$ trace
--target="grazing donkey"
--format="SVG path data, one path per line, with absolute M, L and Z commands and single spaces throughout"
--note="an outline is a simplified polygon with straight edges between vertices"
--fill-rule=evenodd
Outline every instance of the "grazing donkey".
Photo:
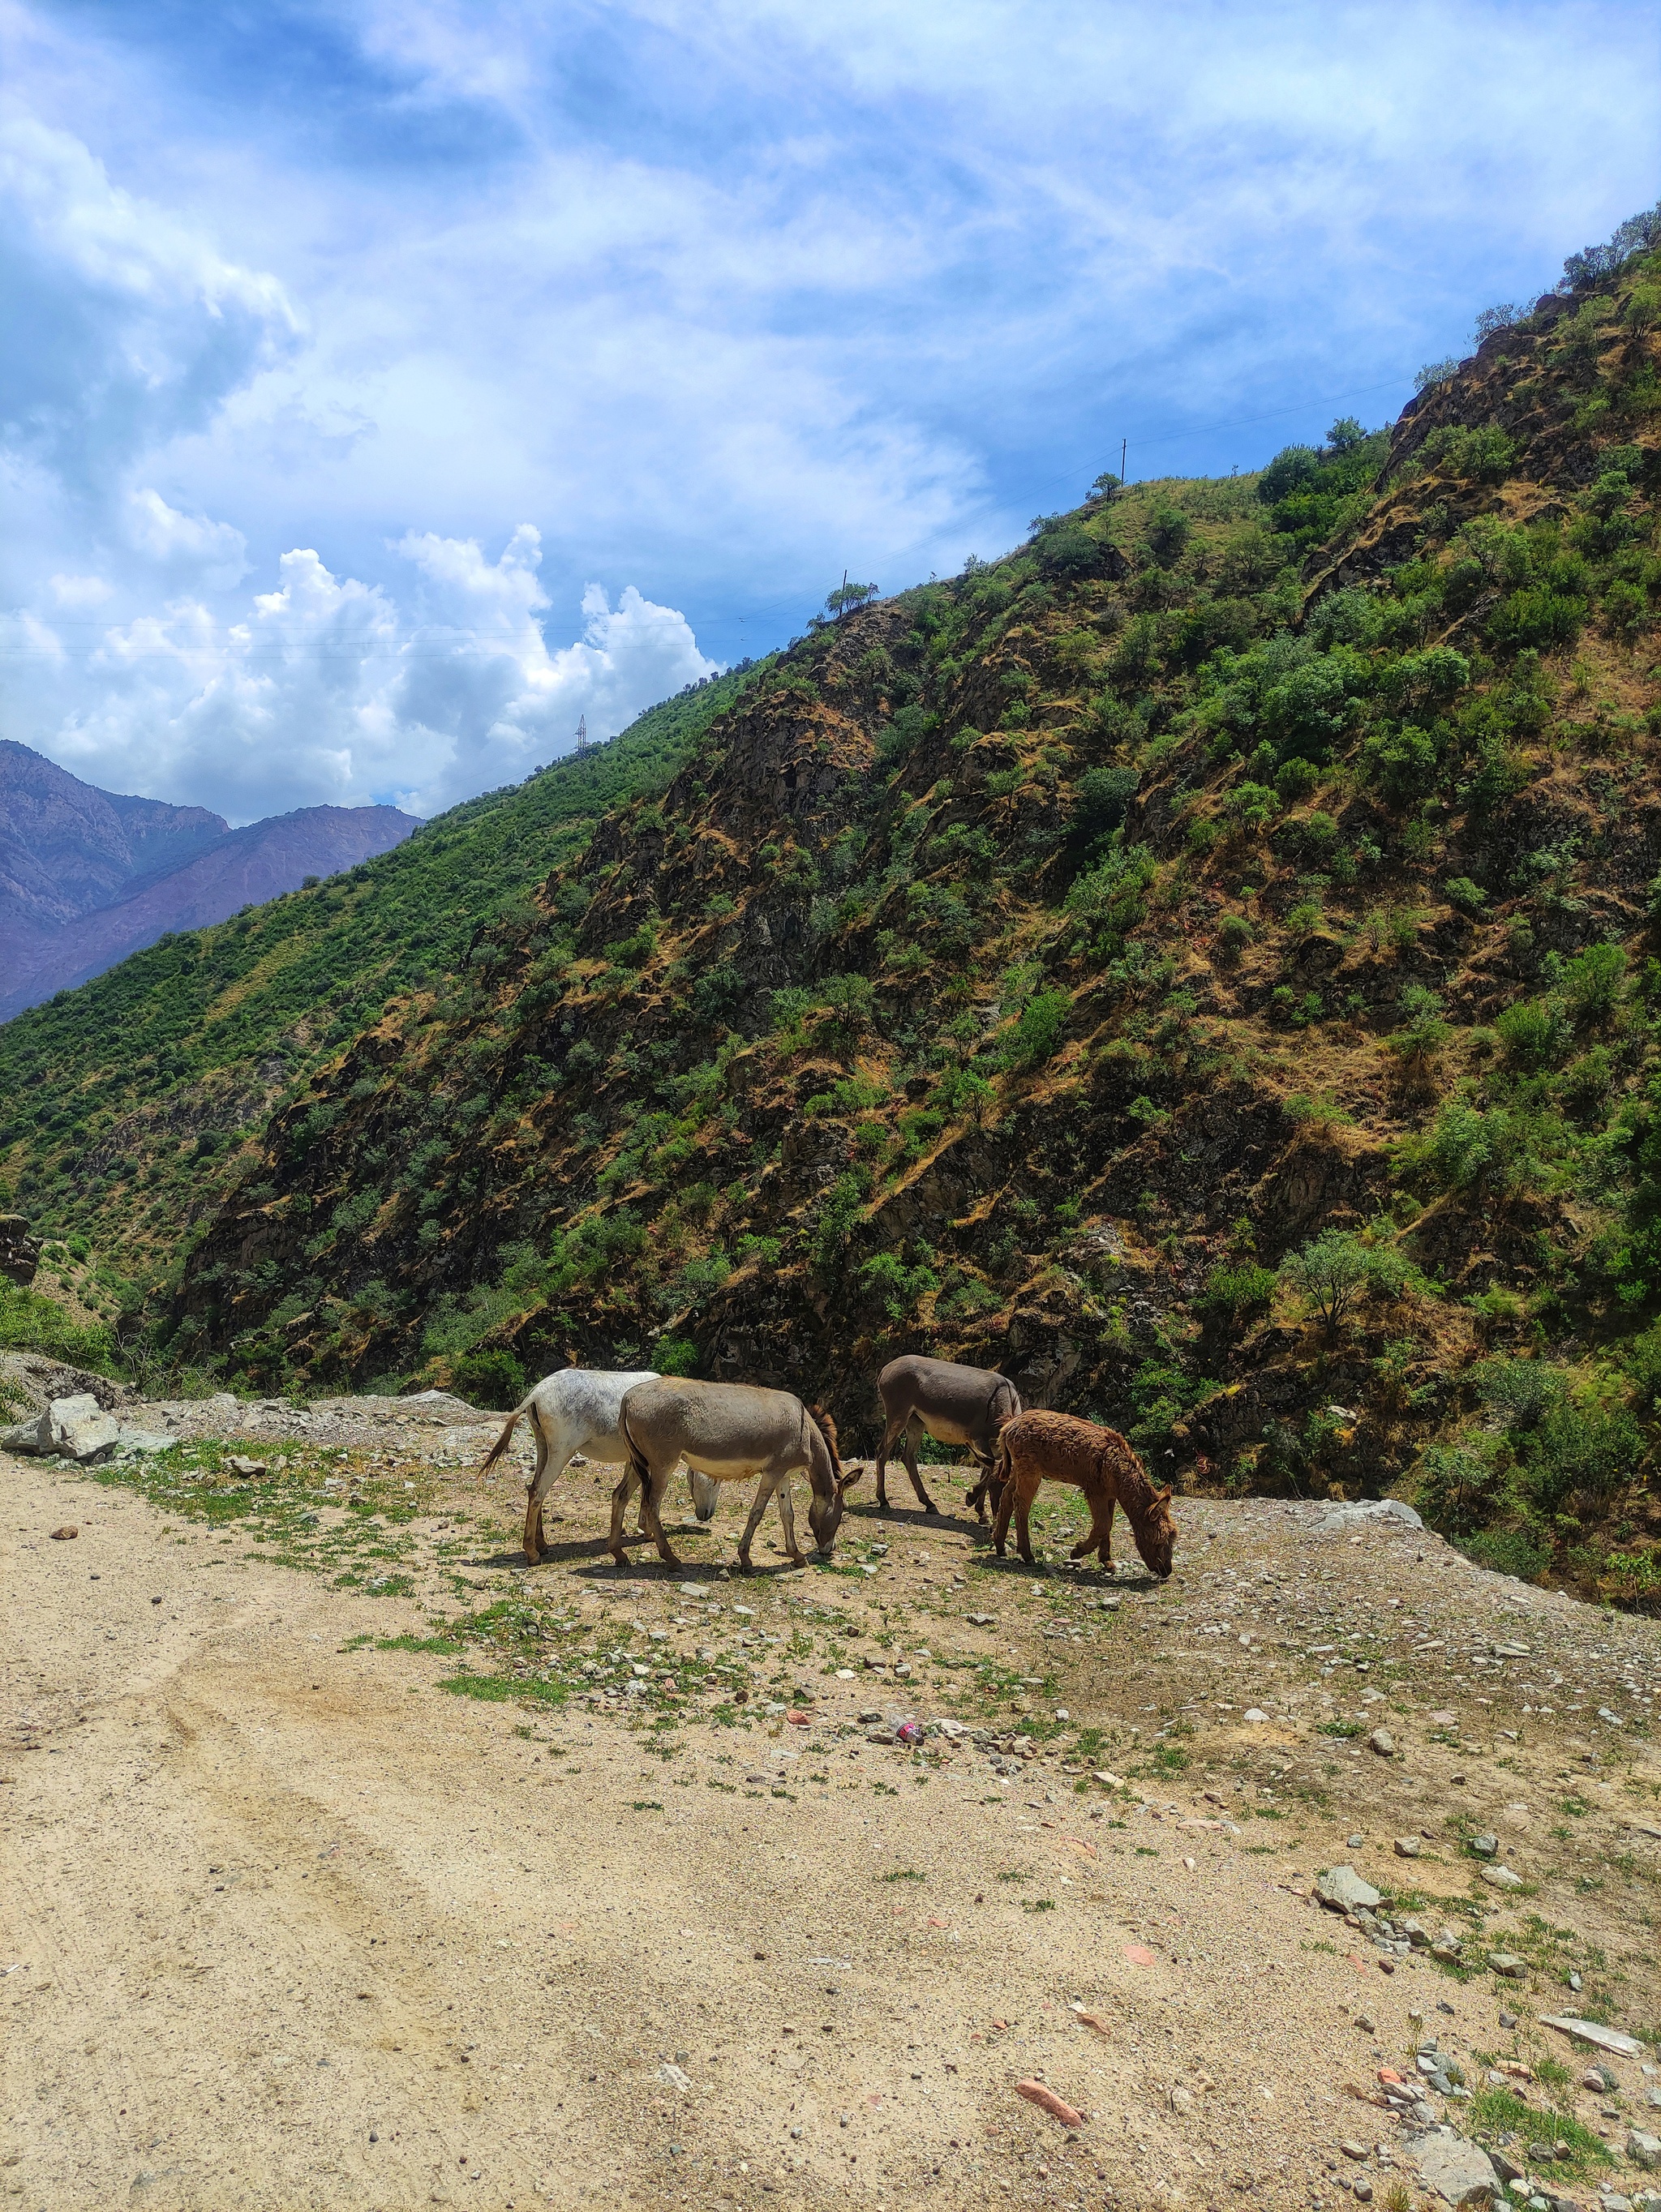
M 1161 1581 L 1171 1576 L 1176 1531 L 1170 1510 L 1171 1490 L 1155 1490 L 1141 1462 L 1125 1437 L 1114 1430 L 1059 1413 L 1037 1410 L 1024 1413 L 1005 1426 L 1000 1437 L 998 1472 L 1003 1484 L 993 1534 L 997 1553 L 1002 1558 L 1012 1513 L 1015 1516 L 1020 1555 L 1029 1565 L 1033 1561 L 1029 1524 L 1030 1507 L 1043 1480 L 1077 1485 L 1089 1504 L 1092 1524 L 1085 1538 L 1071 1547 L 1075 1560 L 1098 1549 L 1103 1566 L 1111 1571 L 1110 1537 L 1115 1505 L 1123 1505 L 1141 1559 Z
M 610 1548 L 618 1565 L 627 1565 L 623 1527 L 625 1504 L 636 1483 L 642 1487 L 640 1517 L 666 1564 L 680 1565 L 662 1532 L 658 1504 L 678 1462 L 719 1483 L 758 1476 L 753 1504 L 738 1547 L 740 1565 L 749 1571 L 751 1544 L 769 1499 L 776 1492 L 786 1547 L 794 1565 L 806 1565 L 796 1539 L 788 1477 L 796 1471 L 806 1471 L 812 1490 L 808 1518 L 818 1551 L 828 1556 L 843 1516 L 844 1492 L 860 1474 L 844 1474 L 837 1451 L 835 1425 L 824 1413 L 812 1413 L 792 1394 L 751 1385 L 662 1377 L 637 1383 L 623 1400 L 618 1429 L 628 1449 L 628 1464 L 614 1492 Z
M 920 1427 L 938 1441 L 965 1447 L 983 1473 L 980 1483 L 965 1496 L 965 1504 L 976 1504 L 980 1520 L 987 1518 L 987 1498 L 1001 1427 L 1021 1412 L 1021 1401 L 1013 1383 L 1001 1374 L 920 1355 L 904 1355 L 887 1364 L 877 1381 L 885 1419 L 876 1461 L 876 1498 L 879 1510 L 887 1511 L 885 1478 L 888 1456 L 897 1442 L 918 1500 L 928 1514 L 938 1513 L 920 1478 L 915 1449 L 915 1431 Z
M 505 1452 L 518 1421 L 528 1414 L 535 1439 L 536 1465 L 529 1484 L 523 1544 L 527 1564 L 536 1565 L 547 1542 L 542 1510 L 545 1495 L 578 1451 L 602 1463 L 616 1465 L 627 1462 L 630 1451 L 618 1428 L 623 1398 L 634 1385 L 658 1379 L 654 1370 L 611 1372 L 570 1367 L 540 1381 L 513 1413 L 479 1471 L 482 1478 Z M 695 1473 L 690 1477 L 694 1504 L 700 1521 L 711 1519 L 719 1497 L 715 1483 Z

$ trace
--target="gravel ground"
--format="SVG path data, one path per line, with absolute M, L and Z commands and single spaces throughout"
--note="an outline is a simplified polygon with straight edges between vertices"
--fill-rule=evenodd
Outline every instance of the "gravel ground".
M 610 1472 L 575 1469 L 550 1503 L 551 1556 L 532 1571 L 516 1556 L 526 1457 L 516 1450 L 486 1488 L 471 1474 L 497 1425 L 456 1400 L 236 1403 L 120 1404 L 123 1421 L 180 1438 L 171 1452 L 99 1468 L 4 1456 L 6 1905 L 4 2195 L 30 2208 L 616 2204 L 1290 2206 L 1428 2198 L 1377 2081 L 1433 2036 L 1475 2099 L 1424 2091 L 1435 2122 L 1526 2148 L 1575 2137 L 1549 2188 L 1591 2206 L 1600 2175 L 1631 2191 L 1628 2131 L 1652 2118 L 1642 2063 L 1613 2061 L 1614 2088 L 1580 2087 L 1587 2058 L 1537 2015 L 1592 2012 L 1643 2038 L 1661 2021 L 1654 1959 L 1661 1777 L 1650 1741 L 1658 1629 L 1478 1571 L 1423 1530 L 1307 1504 L 1181 1500 L 1177 1575 L 1153 1587 L 1125 1544 L 1116 1577 L 1065 1563 L 1074 1500 L 1042 1501 L 1039 1569 L 995 1561 L 968 1516 L 851 1511 L 832 1567 L 788 1571 L 765 1523 L 751 1579 L 730 1571 L 742 1507 L 674 1529 L 686 1571 L 605 1559 Z M 1312 1877 L 1345 1863 L 1462 1953 L 1445 1964 L 1319 1907 Z M 1086 2117 L 1070 2129 L 1015 2093 L 1034 2078 Z

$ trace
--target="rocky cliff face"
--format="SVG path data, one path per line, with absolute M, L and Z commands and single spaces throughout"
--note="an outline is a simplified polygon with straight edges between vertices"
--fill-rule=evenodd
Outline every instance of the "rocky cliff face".
M 411 833 L 417 821 L 390 807 L 311 807 L 234 830 L 210 811 L 106 793 L 83 783 L 21 744 L 0 743 L 0 1021 L 89 978 L 171 931 L 204 927 L 298 887 L 307 876 L 326 876 L 391 848 Z

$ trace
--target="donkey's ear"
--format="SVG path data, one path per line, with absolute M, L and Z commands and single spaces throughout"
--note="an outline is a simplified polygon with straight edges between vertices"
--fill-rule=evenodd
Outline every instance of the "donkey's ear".
M 1156 1493 L 1156 1503 L 1162 1504 L 1168 1504 L 1172 1496 L 1171 1487 L 1168 1485 Z
M 862 1479 L 865 1470 L 863 1465 L 856 1463 L 843 1475 L 837 1485 L 838 1494 L 842 1494 Z

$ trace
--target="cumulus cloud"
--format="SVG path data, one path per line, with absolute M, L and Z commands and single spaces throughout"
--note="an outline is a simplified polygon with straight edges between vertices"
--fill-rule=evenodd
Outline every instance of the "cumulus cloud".
M 1415 368 L 1462 344 L 1477 307 L 1551 281 L 1562 256 L 1652 197 L 1657 111 L 1632 55 L 1651 30 L 1641 0 L 1583 0 L 1573 19 L 1534 0 L 1406 0 L 1395 9 L 1293 0 L 1175 0 L 1159 11 L 1054 0 L 1037 36 L 1018 0 L 855 0 L 834 17 L 788 0 L 359 0 L 237 18 L 0 0 L 0 275 L 12 313 L 0 335 L 0 641 L 9 653 L 10 731 L 106 780 L 246 811 L 350 792 L 436 804 L 546 758 L 582 713 L 604 727 L 707 667 L 789 635 L 845 567 L 889 588 L 1011 543 L 1033 512 L 1074 499 L 1129 435 L 1132 474 L 1248 467 L 1348 411 L 1380 421 L 1408 395 Z
M 298 321 L 277 279 L 222 258 L 198 228 L 113 185 L 102 163 L 73 135 L 15 111 L 0 116 L 0 283 L 13 329 L 27 339 L 0 346 L 0 434 L 15 453 L 47 464 L 72 490 L 100 501 L 128 462 L 164 440 L 205 426 L 227 396 L 290 349 L 298 337 Z
M 133 490 L 129 498 L 129 523 L 132 543 L 165 570 L 191 572 L 210 586 L 231 586 L 240 581 L 247 570 L 246 538 L 234 526 L 173 509 L 153 488 Z
M 106 628 L 75 682 L 79 697 L 56 724 L 27 732 L 27 740 L 90 781 L 211 805 L 237 821 L 304 804 L 391 802 L 422 814 L 526 772 L 569 748 L 581 716 L 594 736 L 611 735 L 648 705 L 715 672 L 682 615 L 626 587 L 616 609 L 597 584 L 583 593 L 581 635 L 551 652 L 545 639 L 538 532 L 522 524 L 494 562 L 476 542 L 422 533 L 401 544 L 419 580 L 408 611 L 383 588 L 333 574 L 313 549 L 294 549 L 280 559 L 276 588 L 253 596 L 237 620 L 222 621 L 199 597 L 179 597 L 157 612 Z M 65 667 L 62 642 L 41 623 L 29 641 L 44 660 Z

